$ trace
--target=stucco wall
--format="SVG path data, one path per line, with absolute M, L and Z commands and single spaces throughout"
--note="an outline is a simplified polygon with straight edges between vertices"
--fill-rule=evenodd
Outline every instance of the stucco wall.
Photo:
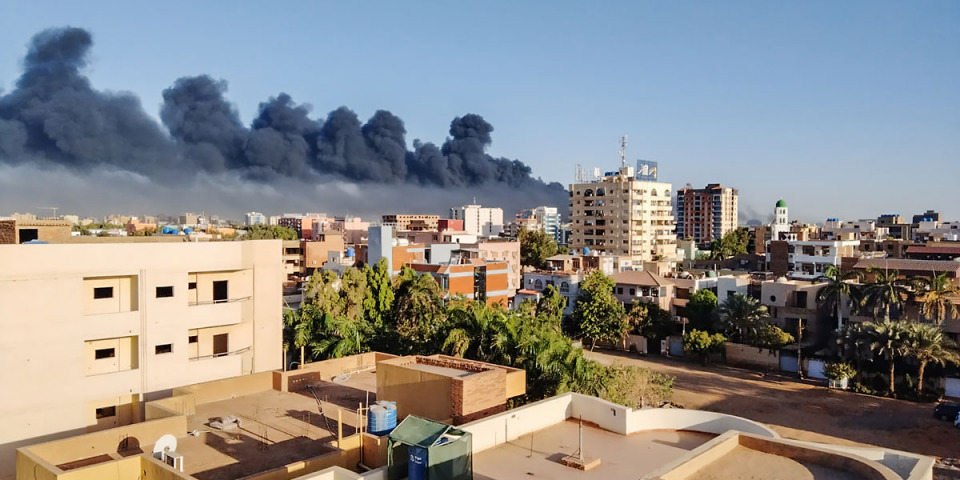
M 725 346 L 726 361 L 731 364 L 747 365 L 776 370 L 779 369 L 779 352 L 741 344 L 729 343 L 728 341 Z
M 448 420 L 453 416 L 452 408 L 451 385 L 450 377 L 406 367 L 388 362 L 380 362 L 377 366 L 376 374 L 377 378 L 377 399 L 397 402 L 397 409 L 398 421 L 411 414 L 438 421 Z

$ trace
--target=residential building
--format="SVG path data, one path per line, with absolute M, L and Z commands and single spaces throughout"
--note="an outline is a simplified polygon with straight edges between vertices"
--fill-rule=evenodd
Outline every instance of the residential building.
M 863 273 L 867 282 L 872 281 L 872 274 L 868 271 L 872 268 L 887 271 L 896 271 L 903 277 L 922 277 L 929 278 L 943 273 L 955 285 L 960 286 L 960 262 L 949 260 L 926 260 L 883 258 L 859 258 L 853 265 L 852 269 Z
M 920 243 L 933 242 L 956 242 L 960 241 L 960 221 L 946 222 L 942 222 L 938 220 L 925 220 L 915 225 L 913 232 L 913 240 Z
M 157 223 L 149 223 L 141 222 L 137 217 L 133 217 L 125 226 L 127 235 L 134 235 L 138 232 L 148 232 L 157 230 Z
M 262 213 L 258 212 L 249 212 L 245 214 L 245 225 L 249 226 L 256 225 L 263 225 L 267 224 L 267 219 Z
M 882 214 L 877 219 L 877 226 L 886 228 L 889 236 L 898 239 L 908 240 L 912 238 L 912 234 L 913 224 L 905 222 L 904 217 L 898 214 Z
M 460 207 L 455 207 L 450 209 L 450 219 L 463 220 L 463 230 L 469 233 L 486 237 L 498 236 L 503 230 L 503 212 L 502 208 L 483 207 L 479 205 L 465 205 Z
M 391 226 L 396 231 L 438 231 L 439 216 L 435 215 L 420 215 L 398 214 L 382 215 L 382 224 L 386 226 Z
M 934 242 L 924 245 L 913 245 L 906 247 L 905 253 L 904 257 L 909 259 L 922 260 L 955 260 L 960 258 L 960 244 L 951 244 L 943 242 Z
M 66 243 L 71 241 L 72 236 L 71 231 L 73 226 L 66 220 L 56 220 L 32 219 L 22 216 L 22 220 L 0 218 L 0 244 L 20 244 L 33 241 L 38 241 L 48 243 Z
M 589 273 L 585 271 L 563 270 L 539 270 L 523 273 L 522 287 L 514 301 L 514 309 L 525 299 L 538 300 L 544 291 L 550 286 L 556 288 L 561 296 L 566 297 L 566 304 L 563 311 L 563 315 L 572 315 L 579 292 L 579 284 Z
M 445 219 L 438 219 L 438 231 L 441 232 L 447 231 L 464 232 L 464 225 L 463 220 Z
M 465 256 L 461 256 L 448 263 L 433 264 L 423 263 L 407 263 L 416 272 L 431 274 L 443 290 L 447 291 L 449 296 L 461 295 L 468 299 L 485 301 L 489 304 L 499 303 L 504 306 L 508 305 L 509 299 L 515 291 L 509 290 L 508 275 L 508 264 L 503 261 L 488 261 L 478 258 L 469 258 Z
M 506 239 L 488 239 L 473 243 L 460 243 L 461 247 L 469 251 L 476 250 L 477 257 L 487 261 L 502 261 L 507 263 L 508 267 L 508 297 L 512 298 L 514 294 L 521 286 L 522 279 L 521 274 L 520 245 L 519 241 Z
M 541 230 L 540 224 L 536 218 L 520 218 L 520 214 L 518 214 L 514 221 L 504 225 L 504 229 L 501 235 L 510 238 L 518 238 L 520 230 L 533 231 L 537 231 Z
M 656 274 L 645 271 L 629 271 L 616 273 L 610 277 L 615 282 L 614 296 L 622 303 L 628 306 L 635 302 L 656 304 L 661 308 L 667 311 L 671 311 L 672 307 L 671 299 L 675 297 L 675 284 L 667 279 Z
M 425 244 L 412 243 L 405 239 L 393 237 L 393 227 L 386 225 L 381 226 L 371 226 L 368 231 L 368 245 L 360 258 L 366 258 L 366 263 L 374 265 L 382 258 L 386 259 L 387 263 L 391 268 L 391 275 L 399 273 L 404 265 L 424 262 Z
M 358 245 L 365 242 L 367 233 L 370 226 L 370 222 L 365 222 L 359 217 L 347 216 L 345 217 L 336 217 L 330 226 L 330 230 L 339 231 L 343 233 L 343 240 L 346 245 Z M 328 230 L 324 229 L 320 231 L 314 231 L 315 236 Z
M 332 252 L 338 252 L 342 254 L 346 253 L 346 246 L 344 240 L 344 234 L 336 231 L 331 231 L 326 233 L 314 234 L 314 240 L 304 240 L 300 243 L 303 259 L 301 263 L 303 271 L 301 275 L 305 278 L 311 275 L 314 271 L 323 267 L 324 263 L 328 261 Z
M 842 257 L 856 257 L 860 241 L 851 239 L 853 235 L 849 235 L 843 240 L 791 240 L 771 241 L 766 255 L 768 268 L 775 276 L 786 276 L 792 279 L 799 279 L 812 280 L 822 275 L 829 264 L 840 268 Z
M 836 218 L 828 218 L 821 230 L 821 238 L 824 240 L 831 240 L 848 237 L 851 235 L 858 240 L 884 240 L 888 235 L 888 230 L 886 227 L 878 226 L 875 220 L 867 219 L 863 219 L 855 221 L 842 221 Z
M 709 184 L 701 189 L 694 189 L 688 184 L 686 188 L 678 189 L 676 202 L 677 214 L 677 238 L 693 240 L 700 248 L 707 248 L 712 240 L 722 238 L 725 234 L 734 230 L 738 227 L 738 190 L 734 188 L 723 187 L 719 184 Z
M 185 213 L 180 215 L 178 219 L 178 223 L 183 226 L 195 226 L 201 223 L 202 216 L 194 213 Z M 122 220 L 122 217 L 116 216 L 118 218 L 106 220 L 105 218 L 105 223 L 125 224 L 129 219 L 122 222 L 116 220 Z
M 928 210 L 921 214 L 913 215 L 912 220 L 912 224 L 918 224 L 924 222 L 941 222 L 941 214 L 932 210 Z
M 562 226 L 561 217 L 556 207 L 540 206 L 531 209 L 523 210 L 520 215 L 520 219 L 532 219 L 536 222 L 528 224 L 527 229 L 537 228 L 559 243 L 562 239 Z
M 676 256 L 676 230 L 671 203 L 671 184 L 637 179 L 634 168 L 628 166 L 612 172 L 593 182 L 570 185 L 571 230 L 570 247 L 580 253 L 594 252 L 627 257 L 637 261 L 649 261 Z
M 282 366 L 281 278 L 282 272 L 279 240 L 241 242 L 12 245 L 0 245 L 0 329 L 4 332 L 0 357 L 0 384 L 8 388 L 0 398 L 0 419 L 6 427 L 0 431 L 0 466 L 13 466 L 16 447 L 79 432 L 101 430 L 143 419 L 142 403 L 169 394 L 171 389 L 195 383 L 278 369 Z
M 775 206 L 774 220 L 770 226 L 770 235 L 771 241 L 776 241 L 783 240 L 782 236 L 790 232 L 790 228 L 787 203 L 782 199 L 780 199 Z

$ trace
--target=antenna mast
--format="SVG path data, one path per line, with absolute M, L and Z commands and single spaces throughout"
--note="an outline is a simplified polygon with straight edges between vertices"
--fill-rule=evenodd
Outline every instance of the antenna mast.
M 625 153 L 628 138 L 627 135 L 623 135 L 620 139 L 620 144 L 619 153 L 621 161 L 621 166 L 624 167 L 626 166 Z

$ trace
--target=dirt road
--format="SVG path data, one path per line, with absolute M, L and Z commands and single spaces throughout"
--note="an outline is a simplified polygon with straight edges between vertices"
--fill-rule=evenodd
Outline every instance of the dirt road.
M 687 408 L 699 409 L 741 416 L 768 424 L 783 437 L 808 441 L 853 445 L 873 445 L 929 455 L 955 458 L 960 457 L 960 431 L 947 422 L 937 420 L 932 417 L 933 404 L 924 404 L 831 390 L 819 385 L 801 383 L 787 377 L 773 376 L 723 365 L 702 366 L 682 360 L 659 357 L 637 357 L 628 353 L 596 351 L 586 356 L 605 363 L 619 362 L 646 367 L 676 377 L 673 401 Z

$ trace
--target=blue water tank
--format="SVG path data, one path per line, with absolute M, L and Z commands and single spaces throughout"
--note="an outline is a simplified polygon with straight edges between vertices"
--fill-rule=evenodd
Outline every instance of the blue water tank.
M 194 230 L 194 229 L 190 227 L 187 227 L 183 230 L 185 234 L 189 234 L 193 232 Z
M 583 250 L 583 254 L 584 256 L 588 256 L 589 255 L 591 250 L 590 249 L 589 247 L 584 247 Z
M 355 249 L 352 247 L 350 247 L 346 249 L 346 257 L 349 258 L 353 258 L 355 255 Z
M 179 232 L 177 228 L 169 226 L 164 226 L 161 231 L 162 234 L 176 234 Z
M 370 406 L 368 418 L 368 432 L 374 435 L 382 436 L 391 432 L 397 425 L 397 410 L 395 402 L 379 401 Z
M 409 455 L 408 462 L 408 480 L 427 480 L 427 451 L 425 448 L 416 446 L 410 446 L 408 450 Z

